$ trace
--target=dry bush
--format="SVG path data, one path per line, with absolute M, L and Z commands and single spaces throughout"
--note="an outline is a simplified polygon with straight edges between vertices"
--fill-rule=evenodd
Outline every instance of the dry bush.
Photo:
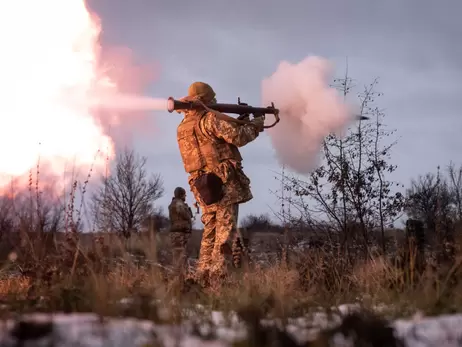
M 16 309 L 28 308 L 32 309 L 76 311 L 91 311 L 107 313 L 120 312 L 118 303 L 122 298 L 149 297 L 151 301 L 157 298 L 167 302 L 174 300 L 175 288 L 175 280 L 166 266 L 171 259 L 165 256 L 170 248 L 170 241 L 166 233 L 149 233 L 134 235 L 130 239 L 115 234 L 69 233 L 48 234 L 40 233 L 25 233 L 9 248 L 15 259 L 5 260 L 0 273 L 4 281 L 0 282 L 0 300 L 7 301 Z

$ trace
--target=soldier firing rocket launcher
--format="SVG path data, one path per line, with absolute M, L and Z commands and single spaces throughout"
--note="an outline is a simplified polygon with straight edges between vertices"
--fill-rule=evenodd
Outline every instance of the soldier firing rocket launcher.
M 264 128 L 272 128 L 280 121 L 279 114 L 279 109 L 275 108 L 273 103 L 269 106 L 265 108 L 263 107 L 253 107 L 241 102 L 239 97 L 237 104 L 227 104 L 221 103 L 205 104 L 193 101 L 184 101 L 176 100 L 172 97 L 168 98 L 167 108 L 170 113 L 181 110 L 195 110 L 210 109 L 222 113 L 227 113 L 238 114 L 237 120 L 242 121 L 246 119 L 251 113 L 255 118 L 260 117 L 265 118 L 265 114 L 273 114 L 275 118 L 275 122 L 270 125 L 265 125 Z
M 168 112 L 172 113 L 173 111 L 190 110 L 197 110 L 208 109 L 220 112 L 224 117 L 223 113 L 240 114 L 237 118 L 237 122 L 244 121 L 251 113 L 255 118 L 260 117 L 264 119 L 266 114 L 273 114 L 275 118 L 275 122 L 270 125 L 265 125 L 264 128 L 272 128 L 280 121 L 279 114 L 279 109 L 275 108 L 273 103 L 267 107 L 252 107 L 245 103 L 241 103 L 238 97 L 238 104 L 230 104 L 218 103 L 204 104 L 200 102 L 175 100 L 172 96 L 168 98 L 167 106 Z M 368 120 L 369 118 L 365 116 L 359 115 L 354 118 L 357 120 Z M 232 120 L 236 121 L 236 119 L 229 117 Z

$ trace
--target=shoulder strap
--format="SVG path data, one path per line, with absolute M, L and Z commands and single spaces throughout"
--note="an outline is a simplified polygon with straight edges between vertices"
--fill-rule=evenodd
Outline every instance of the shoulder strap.
M 199 154 L 200 160 L 203 166 L 206 166 L 207 161 L 205 159 L 201 150 L 201 146 L 199 142 L 198 135 L 199 133 L 202 134 L 208 138 L 208 136 L 201 131 L 200 127 L 200 123 L 203 118 L 206 114 L 206 112 L 201 112 L 203 113 L 196 118 L 198 118 L 195 122 L 193 129 L 193 135 L 194 135 L 198 150 Z
M 243 125 L 245 124 L 249 125 L 253 125 L 255 124 L 250 121 L 243 120 L 235 118 L 234 118 L 218 111 L 212 109 L 208 107 L 202 102 L 200 100 L 196 101 L 199 102 L 204 108 L 206 110 L 209 112 L 214 113 L 217 117 L 217 118 L 225 121 L 239 124 Z
M 211 141 L 217 141 L 218 139 L 211 136 L 206 132 L 202 131 L 201 125 L 201 121 L 205 118 L 208 112 L 206 111 L 204 111 L 198 118 L 198 120 L 196 121 L 194 129 L 195 129 L 195 133 L 199 133 Z

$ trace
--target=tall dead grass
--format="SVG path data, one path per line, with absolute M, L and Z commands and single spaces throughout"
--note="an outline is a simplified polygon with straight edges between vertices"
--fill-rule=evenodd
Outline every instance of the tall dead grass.
M 460 309 L 462 304 L 461 271 L 462 253 L 459 246 L 454 260 L 443 264 L 427 259 L 424 265 L 412 245 L 389 257 L 377 255 L 366 260 L 359 256 L 346 256 L 334 247 L 318 246 L 303 250 L 289 246 L 287 261 L 267 258 L 263 263 L 254 262 L 246 269 L 235 269 L 227 279 L 205 288 L 195 284 L 186 284 L 169 268 L 169 239 L 166 234 L 152 230 L 128 239 L 107 233 L 94 234 L 77 232 L 81 214 L 74 211 L 74 194 L 77 187 L 74 183 L 70 200 L 66 207 L 65 232 L 56 232 L 58 224 L 46 232 L 37 186 L 36 198 L 31 192 L 31 198 L 35 203 L 27 213 L 19 213 L 20 223 L 1 223 L 10 227 L 9 232 L 17 240 L 6 247 L 1 247 L 0 301 L 17 312 L 33 310 L 75 312 L 90 311 L 106 315 L 126 314 L 142 318 L 176 320 L 181 317 L 179 307 L 191 307 L 199 303 L 219 310 L 238 310 L 243 307 L 255 306 L 268 315 L 287 317 L 304 313 L 320 306 L 331 306 L 356 301 L 372 309 L 378 303 L 388 305 L 400 314 L 405 310 L 420 309 L 434 314 Z M 252 239 L 251 245 L 254 260 L 262 253 L 281 253 L 274 234 Z M 201 232 L 195 231 L 187 251 L 193 258 L 198 256 Z M 163 307 L 173 315 L 163 316 L 159 313 Z M 29 190 L 34 191 L 31 178 Z M 73 223 L 74 215 L 78 215 L 77 222 Z M 20 230 L 11 229 L 16 225 Z M 52 211 L 49 205 L 47 211 Z
M 106 315 L 128 315 L 156 320 L 167 319 L 178 319 L 181 314 L 160 318 L 159 309 L 168 308 L 170 312 L 178 312 L 179 307 L 192 307 L 196 304 L 202 304 L 214 309 L 235 310 L 252 305 L 258 307 L 267 315 L 286 317 L 302 314 L 320 306 L 329 307 L 348 302 L 359 302 L 367 308 L 373 308 L 379 304 L 388 306 L 391 311 L 400 314 L 418 309 L 431 313 L 451 312 L 462 307 L 462 287 L 460 283 L 462 255 L 458 253 L 451 264 L 429 265 L 417 270 L 411 260 L 398 262 L 394 259 L 377 256 L 368 261 L 359 259 L 352 262 L 322 248 L 289 253 L 288 263 L 276 262 L 261 265 L 255 264 L 245 270 L 235 269 L 225 281 L 203 289 L 200 285 L 185 286 L 169 268 L 170 259 L 159 257 L 160 252 L 169 248 L 168 238 L 151 233 L 144 235 L 134 236 L 128 241 L 115 235 L 93 235 L 92 242 L 89 235 L 82 234 L 72 241 L 54 234 L 53 242 L 33 239 L 20 243 L 2 267 L 0 285 L 0 300 L 14 311 L 29 311 L 34 310 L 75 312 L 90 311 Z

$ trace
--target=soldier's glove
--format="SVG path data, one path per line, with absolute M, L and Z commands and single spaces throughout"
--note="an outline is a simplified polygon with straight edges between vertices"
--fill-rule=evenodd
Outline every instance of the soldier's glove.
M 248 114 L 243 114 L 237 117 L 238 120 L 250 121 L 250 115 Z
M 256 117 L 251 120 L 251 122 L 255 125 L 259 132 L 262 132 L 264 129 L 264 121 L 263 117 Z

